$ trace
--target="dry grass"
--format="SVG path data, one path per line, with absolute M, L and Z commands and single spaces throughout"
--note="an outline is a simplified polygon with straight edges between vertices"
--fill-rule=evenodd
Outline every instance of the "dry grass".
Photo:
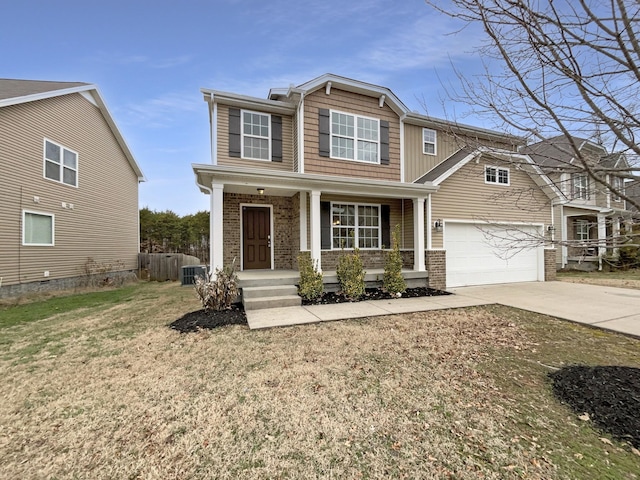
M 578 338 L 591 330 L 500 307 L 454 310 L 255 331 L 237 325 L 183 336 L 165 326 L 186 312 L 200 308 L 192 290 L 169 284 L 141 284 L 136 300 L 98 311 L 66 313 L 2 330 L 0 366 L 4 374 L 0 382 L 0 478 L 142 478 L 147 479 L 234 478 L 578 478 L 572 448 L 558 442 L 557 438 L 599 438 L 584 425 L 563 425 L 570 413 L 553 401 L 547 389 L 544 361 L 559 364 L 562 352 L 543 353 L 559 334 L 553 328 L 567 329 L 565 338 Z M 627 363 L 632 359 L 640 366 L 637 340 L 598 332 L 589 338 L 597 352 L 606 344 Z M 615 478 L 632 478 L 634 455 L 621 446 L 612 447 L 605 460 L 621 459 Z M 537 336 L 548 337 L 544 348 L 537 344 Z M 560 459 L 570 458 L 566 467 Z
M 623 271 L 603 272 L 605 271 L 584 272 L 574 271 L 558 272 L 557 279 L 561 281 L 576 283 L 581 283 L 604 286 L 636 289 L 640 289 L 640 269 L 632 269 L 634 270 Z

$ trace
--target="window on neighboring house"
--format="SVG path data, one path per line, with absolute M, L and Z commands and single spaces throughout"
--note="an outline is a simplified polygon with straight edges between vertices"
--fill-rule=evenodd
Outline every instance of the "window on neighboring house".
M 44 144 L 44 174 L 45 178 L 72 186 L 78 187 L 78 155 L 77 153 L 49 140 L 45 139 Z
M 619 192 L 624 194 L 623 187 L 623 182 L 622 178 L 613 176 L 611 179 L 611 186 L 616 190 Z M 621 201 L 621 197 L 620 196 L 616 194 L 612 194 L 612 199 L 617 202 Z
M 584 199 L 588 201 L 589 197 L 588 178 L 586 174 L 572 174 L 572 197 L 575 199 Z
M 23 211 L 23 245 L 42 246 L 54 246 L 54 215 L 29 211 Z
M 370 163 L 380 163 L 380 120 L 333 111 L 331 111 L 331 157 L 342 159 L 355 160 Z
M 575 224 L 575 228 L 576 240 L 583 241 L 587 241 L 590 239 L 589 234 L 589 222 L 586 220 L 576 220 Z
M 242 158 L 265 160 L 270 160 L 271 156 L 270 151 L 270 115 L 266 114 L 248 111 L 242 111 Z
M 485 166 L 485 182 L 492 184 L 509 185 L 509 169 L 490 166 Z
M 423 128 L 423 154 L 436 155 L 437 151 L 436 146 L 437 135 L 436 131 L 431 129 Z
M 355 244 L 360 248 L 364 249 L 375 248 L 380 248 L 381 242 L 380 240 L 381 236 L 380 205 L 346 204 L 333 203 L 331 208 L 332 216 L 332 249 L 349 248 L 353 248 Z

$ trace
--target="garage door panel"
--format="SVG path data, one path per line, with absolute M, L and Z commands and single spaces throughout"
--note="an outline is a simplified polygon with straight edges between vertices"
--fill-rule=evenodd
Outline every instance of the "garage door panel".
M 510 250 L 506 248 L 500 248 L 500 244 L 513 244 L 513 240 L 502 240 L 498 237 L 504 234 L 506 226 L 496 227 L 484 226 L 480 228 L 473 224 L 446 223 L 445 228 L 445 242 L 447 269 L 447 287 L 503 283 L 511 283 L 538 280 L 539 258 L 539 248 L 533 248 Z M 534 234 L 539 230 L 535 227 L 513 226 L 508 236 Z

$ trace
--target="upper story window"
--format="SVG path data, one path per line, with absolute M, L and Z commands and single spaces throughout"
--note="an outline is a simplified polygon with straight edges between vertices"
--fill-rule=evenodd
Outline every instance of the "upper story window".
M 331 157 L 336 158 L 360 161 L 370 163 L 380 163 L 380 120 L 333 111 L 331 111 Z
M 380 248 L 381 242 L 381 230 L 380 205 L 348 204 L 342 204 L 334 203 L 331 208 L 332 222 L 332 249 L 349 248 L 354 248 L 354 244 L 361 248 L 365 249 L 372 248 Z
M 247 111 L 242 111 L 242 157 L 250 159 L 267 160 L 271 160 L 270 145 L 270 115 L 262 113 Z
M 490 166 L 485 166 L 485 183 L 493 184 L 506 185 L 510 185 L 509 170 L 510 169 L 497 167 Z
M 437 136 L 437 132 L 434 130 L 423 128 L 422 133 L 423 131 L 423 154 L 436 155 L 437 151 L 436 144 Z
M 45 178 L 72 186 L 78 187 L 78 154 L 75 152 L 49 140 L 45 139 L 44 144 L 44 174 Z
M 621 177 L 615 177 L 615 176 L 611 178 L 611 186 L 617 191 L 624 194 L 623 185 L 623 181 Z M 617 194 L 613 194 L 612 197 L 613 201 L 617 202 L 621 201 L 621 197 Z
M 577 199 L 581 199 L 588 200 L 590 196 L 589 193 L 589 189 L 588 178 L 586 174 L 576 173 L 571 176 L 572 182 L 571 181 L 572 189 L 572 198 Z
M 23 211 L 23 245 L 36 246 L 54 246 L 54 215 L 29 211 Z

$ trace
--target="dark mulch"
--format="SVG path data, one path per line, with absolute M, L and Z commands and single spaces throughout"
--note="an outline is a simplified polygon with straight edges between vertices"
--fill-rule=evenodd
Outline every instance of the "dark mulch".
M 228 310 L 206 312 L 205 310 L 200 310 L 188 313 L 182 317 L 169 324 L 169 327 L 182 333 L 196 332 L 201 329 L 212 329 L 229 325 L 247 325 L 247 319 L 243 308 L 241 304 L 235 304 Z
M 576 413 L 581 414 L 587 413 L 596 426 L 601 430 L 608 433 L 619 440 L 626 441 L 636 448 L 640 448 L 640 368 L 620 366 L 569 366 L 554 372 L 549 375 L 553 382 L 553 391 L 557 398 L 571 407 Z
M 381 289 L 377 288 L 366 288 L 364 296 L 358 299 L 352 299 L 347 297 L 341 293 L 326 292 L 316 299 L 312 300 L 302 299 L 302 305 L 308 305 L 331 304 L 344 303 L 357 301 L 374 300 L 392 299 L 398 298 Z M 409 288 L 402 294 L 401 298 L 411 298 L 428 296 L 449 295 L 449 292 L 423 287 L 417 287 L 415 288 Z

